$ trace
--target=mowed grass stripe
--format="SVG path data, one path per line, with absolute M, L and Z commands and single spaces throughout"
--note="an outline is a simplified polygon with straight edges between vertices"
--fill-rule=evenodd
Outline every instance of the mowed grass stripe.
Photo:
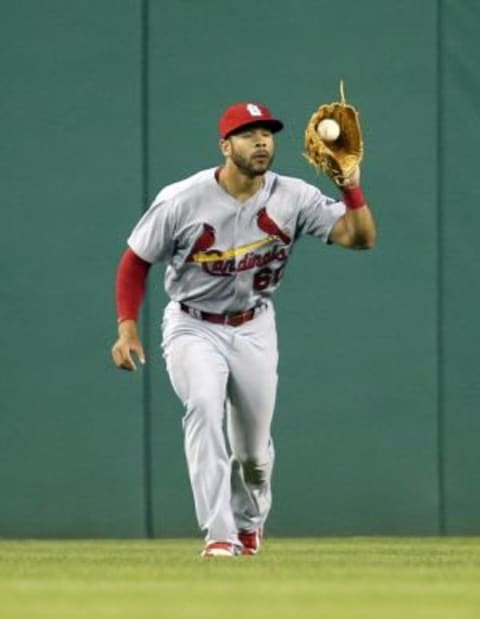
M 324 617 L 331 619 L 387 619 L 393 618 L 480 619 L 480 538 L 346 538 L 324 539 L 266 539 L 259 556 L 230 559 L 200 559 L 202 544 L 197 540 L 119 541 L 115 540 L 75 541 L 0 541 L 0 619 L 73 618 L 88 617 L 92 619 L 116 618 L 143 619 L 157 617 L 204 619 L 248 618 L 305 619 Z

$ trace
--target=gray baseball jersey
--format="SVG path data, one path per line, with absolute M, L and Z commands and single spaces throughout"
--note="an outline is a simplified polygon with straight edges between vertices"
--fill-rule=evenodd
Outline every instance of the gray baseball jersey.
M 239 203 L 219 185 L 216 179 L 216 168 L 211 168 L 165 187 L 157 196 L 149 209 L 140 220 L 129 237 L 128 244 L 137 255 L 150 263 L 164 260 L 167 264 L 165 276 L 165 289 L 171 300 L 183 302 L 196 309 L 219 314 L 247 310 L 270 298 L 279 284 L 295 241 L 302 235 L 314 235 L 326 242 L 335 223 L 345 212 L 344 204 L 324 195 L 319 189 L 301 180 L 267 171 L 263 188 L 245 202 Z

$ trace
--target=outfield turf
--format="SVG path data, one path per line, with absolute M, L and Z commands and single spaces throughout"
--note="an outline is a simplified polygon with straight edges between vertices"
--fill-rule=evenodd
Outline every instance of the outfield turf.
M 200 559 L 200 540 L 119 541 L 0 541 L 0 619 L 50 619 L 89 618 L 148 619 L 152 618 L 233 619 L 244 617 L 251 619 L 381 619 L 413 618 L 450 619 L 480 619 L 480 538 L 388 538 L 266 539 L 259 556 L 228 559 Z

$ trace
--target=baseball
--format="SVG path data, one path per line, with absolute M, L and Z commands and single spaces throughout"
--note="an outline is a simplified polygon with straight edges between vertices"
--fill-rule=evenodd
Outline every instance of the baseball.
M 327 118 L 321 121 L 317 126 L 317 132 L 322 139 L 326 141 L 333 141 L 337 139 L 340 134 L 340 126 L 335 120 Z

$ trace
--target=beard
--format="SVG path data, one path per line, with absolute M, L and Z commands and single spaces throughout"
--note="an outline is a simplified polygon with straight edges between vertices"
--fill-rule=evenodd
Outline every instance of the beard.
M 254 156 L 246 157 L 242 155 L 233 148 L 230 155 L 232 161 L 240 171 L 248 177 L 252 178 L 263 175 L 270 167 L 275 156 L 272 154 L 267 157 L 260 159 L 256 159 Z

